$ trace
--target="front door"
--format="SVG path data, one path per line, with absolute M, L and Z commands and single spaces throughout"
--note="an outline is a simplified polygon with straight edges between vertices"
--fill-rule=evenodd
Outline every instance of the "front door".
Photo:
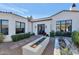
M 38 34 L 42 34 L 45 33 L 45 24 L 38 24 L 37 26 L 37 30 Z

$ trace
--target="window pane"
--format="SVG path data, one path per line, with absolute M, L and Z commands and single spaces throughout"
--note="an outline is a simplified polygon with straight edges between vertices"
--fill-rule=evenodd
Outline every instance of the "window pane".
M 16 33 L 20 33 L 21 31 L 20 26 L 20 22 L 16 22 Z
M 60 21 L 57 21 L 56 24 L 60 24 Z
M 24 28 L 25 27 L 25 23 L 21 23 L 21 28 Z
M 21 32 L 24 33 L 25 31 L 25 23 L 21 23 Z
M 2 20 L 2 33 L 6 35 L 8 34 L 8 21 L 4 20 Z
M 1 19 L 0 21 L 0 34 L 1 32 Z
M 25 31 L 25 23 L 21 22 L 16 22 L 16 33 L 24 33 Z
M 16 22 L 16 28 L 20 28 L 20 22 Z
M 61 31 L 64 32 L 65 32 L 65 24 L 63 24 L 65 23 L 61 24 Z
M 60 25 L 56 25 L 56 30 L 59 31 L 60 31 Z
M 66 24 L 66 30 L 67 32 L 71 32 L 72 30 L 72 25 L 70 24 Z
M 65 24 L 65 20 L 64 20 L 60 22 L 62 23 L 60 24 Z
M 67 20 L 66 22 L 67 24 L 71 24 L 71 20 Z

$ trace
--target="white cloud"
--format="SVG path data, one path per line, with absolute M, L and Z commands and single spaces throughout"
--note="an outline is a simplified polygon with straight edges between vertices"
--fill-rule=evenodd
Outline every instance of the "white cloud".
M 5 4 L 0 4 L 0 10 L 2 11 L 6 11 L 16 13 L 23 15 L 25 15 L 23 14 L 30 12 L 28 10 L 21 7 L 22 8 L 15 6 L 9 6 L 10 4 L 9 5 Z

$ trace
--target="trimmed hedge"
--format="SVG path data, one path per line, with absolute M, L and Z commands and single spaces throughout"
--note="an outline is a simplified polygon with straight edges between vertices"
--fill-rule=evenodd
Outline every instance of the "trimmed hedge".
M 72 33 L 73 32 L 58 32 L 60 31 L 56 32 L 56 36 L 60 36 L 71 37 Z
M 51 31 L 50 33 L 50 37 L 59 36 L 71 37 L 72 33 L 73 32 L 64 32 L 56 31 L 58 32 Z
M 75 31 L 72 33 L 72 40 L 73 40 L 75 44 L 79 45 L 79 32 Z
M 53 31 L 50 32 L 50 37 L 54 37 L 55 36 L 55 32 Z
M 33 33 L 29 35 L 33 36 L 36 35 L 34 34 L 36 33 Z
M 11 36 L 13 41 L 14 42 L 27 38 L 29 38 L 31 36 L 30 33 L 27 33 L 23 34 L 19 34 L 13 35 Z

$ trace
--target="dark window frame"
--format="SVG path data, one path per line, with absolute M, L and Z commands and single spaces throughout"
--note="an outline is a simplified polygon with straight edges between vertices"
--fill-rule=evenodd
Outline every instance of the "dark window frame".
M 64 23 L 65 25 L 65 32 L 68 32 L 66 30 L 66 26 L 67 24 L 71 24 L 71 31 L 69 32 L 72 32 L 72 20 L 62 20 L 58 21 L 56 21 L 56 32 L 57 30 L 57 25 L 61 26 L 60 27 L 60 30 L 59 30 L 61 33 L 61 29 L 62 21 L 66 22 Z M 60 23 L 58 24 L 57 22 L 58 22 Z M 69 22 L 68 23 L 68 21 L 69 21 Z
M 7 21 L 9 24 L 9 21 L 4 19 L 0 19 L 1 25 L 1 33 L 3 33 L 4 35 L 8 35 L 9 33 L 8 34 L 9 30 L 8 32 L 9 28 L 9 25 L 7 23 L 8 29 L 7 30 L 7 34 L 5 34 L 2 32 L 3 27 L 2 29 L 3 24 L 2 23 L 3 21 Z
M 25 23 L 24 22 L 16 21 L 16 26 L 15 30 L 16 34 L 17 34 L 21 33 L 25 33 Z M 22 29 L 21 23 L 22 24 L 24 24 L 24 32 L 21 32 L 17 33 L 17 29 L 16 31 L 17 27 L 17 23 L 20 23 L 20 29 Z

